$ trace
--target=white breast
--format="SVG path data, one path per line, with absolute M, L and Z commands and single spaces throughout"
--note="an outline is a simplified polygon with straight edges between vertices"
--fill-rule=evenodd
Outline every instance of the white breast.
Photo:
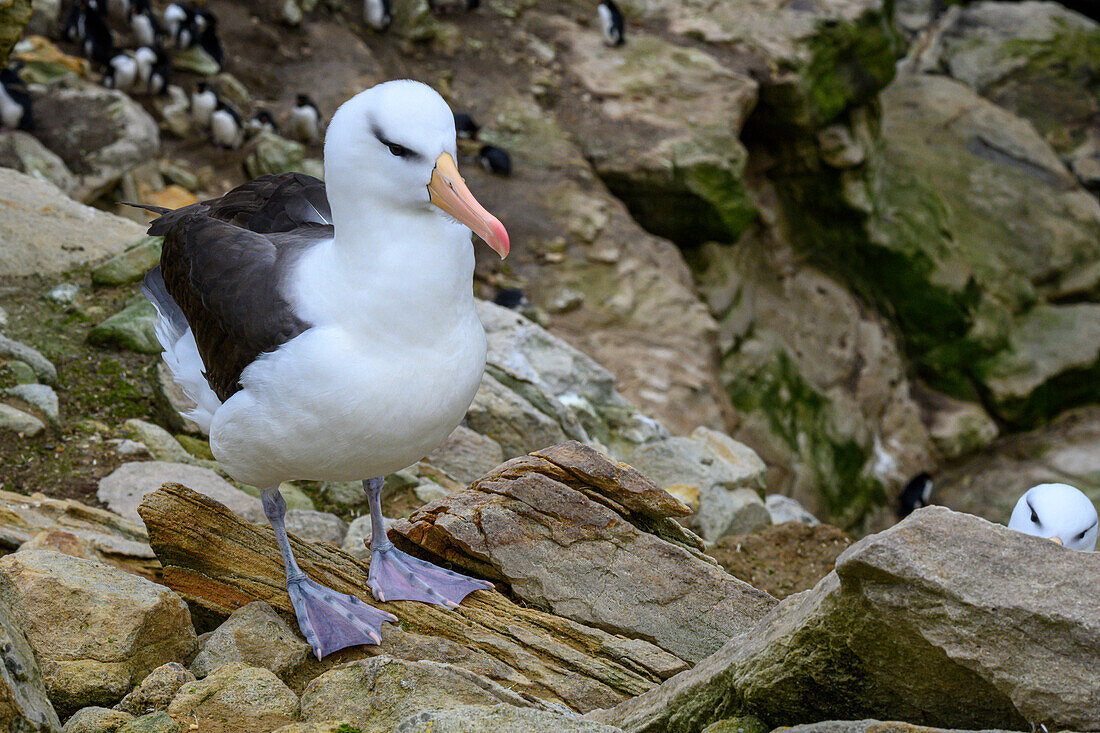
M 0 84 L 0 121 L 5 127 L 14 128 L 18 127 L 24 112 L 23 107 L 12 99 L 8 94 L 2 84 Z
M 226 147 L 237 148 L 240 143 L 240 129 L 233 117 L 227 112 L 218 110 L 211 115 L 210 120 L 212 137 L 217 144 Z

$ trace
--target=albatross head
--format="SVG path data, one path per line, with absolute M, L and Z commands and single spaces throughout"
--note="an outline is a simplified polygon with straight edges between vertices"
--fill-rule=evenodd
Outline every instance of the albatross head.
M 332 117 L 325 139 L 325 165 L 326 185 L 334 210 L 343 203 L 376 212 L 383 211 L 452 218 L 467 226 L 503 258 L 509 252 L 509 237 L 502 224 L 476 201 L 459 174 L 455 163 L 456 138 L 453 114 L 442 97 L 428 86 L 411 80 L 398 80 L 380 84 L 360 93 L 343 104 Z
M 1094 552 L 1097 540 L 1098 522 L 1097 512 L 1091 501 L 1078 489 L 1062 483 L 1039 484 L 1026 492 L 1017 502 L 1010 519 L 1009 528 L 1031 535 L 1050 539 L 1070 549 Z

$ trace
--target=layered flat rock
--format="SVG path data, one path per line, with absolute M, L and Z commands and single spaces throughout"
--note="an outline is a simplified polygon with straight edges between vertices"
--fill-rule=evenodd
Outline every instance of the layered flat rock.
M 682 530 L 670 517 L 687 515 L 688 509 L 640 473 L 623 464 L 613 463 L 592 449 L 573 441 L 509 461 L 465 489 L 425 505 L 406 520 L 397 521 L 390 532 L 444 560 L 488 578 L 507 583 L 514 594 L 535 607 L 625 636 L 647 640 L 691 663 L 718 649 L 731 636 L 748 629 L 775 603 L 771 597 L 734 578 L 699 553 L 698 539 Z
M 71 199 L 51 183 L 8 169 L 0 169 L 0 238 L 5 244 L 0 253 L 0 274 L 16 276 L 59 273 L 86 262 L 118 253 L 143 236 L 143 228 L 134 222 L 91 208 Z
M 717 720 L 737 714 L 753 714 L 769 725 L 881 717 L 939 727 L 1027 729 L 1028 721 L 1040 720 L 1057 729 L 1094 730 L 1100 727 L 1100 632 L 1093 591 L 1100 580 L 1100 555 L 1065 550 L 1053 543 L 938 506 L 919 511 L 888 531 L 865 538 L 840 555 L 834 570 L 811 591 L 786 598 L 749 634 L 733 640 L 714 655 L 653 691 L 591 717 L 633 731 L 696 731 Z
M 117 514 L 71 500 L 50 498 L 38 493 L 29 496 L 0 490 L 0 549 L 13 551 L 29 543 L 106 563 L 154 580 L 159 573 L 160 565 L 148 543 L 148 536 L 141 522 L 125 519 Z
M 513 603 L 494 591 L 475 591 L 453 610 L 416 602 L 378 603 L 368 589 L 369 566 L 326 542 L 309 543 L 292 536 L 291 545 L 303 571 L 318 582 L 396 614 L 401 626 L 384 625 L 382 649 L 367 647 L 363 653 L 385 653 L 396 657 L 449 662 L 508 687 L 517 694 L 528 695 L 581 712 L 613 704 L 648 690 L 687 666 L 684 661 L 645 640 L 629 639 Z M 219 618 L 248 603 L 261 599 L 290 619 L 294 613 L 286 592 L 283 564 L 270 527 L 251 524 L 214 501 L 178 484 L 169 484 L 145 497 L 140 512 L 150 532 L 151 543 L 164 565 L 164 581 L 203 613 Z

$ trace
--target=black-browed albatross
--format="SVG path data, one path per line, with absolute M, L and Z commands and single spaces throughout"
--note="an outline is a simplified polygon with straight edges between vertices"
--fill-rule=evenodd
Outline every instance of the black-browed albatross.
M 165 237 L 160 265 L 147 275 L 142 289 L 159 311 L 158 336 L 175 379 L 198 406 L 188 415 L 209 430 L 212 453 L 233 478 L 261 488 L 263 504 L 283 556 L 289 592 L 301 629 L 318 657 L 347 646 L 380 641 L 380 624 L 394 616 L 309 580 L 294 561 L 283 522 L 286 505 L 276 487 L 290 479 L 341 481 L 363 479 L 372 517 L 370 587 L 378 600 L 419 600 L 453 607 L 472 591 L 493 585 L 442 569 L 396 550 L 386 536 L 380 507 L 381 476 L 411 465 L 445 440 L 462 419 L 481 381 L 487 341 L 472 298 L 473 230 L 503 258 L 510 250 L 506 229 L 476 201 L 457 172 L 454 118 L 443 99 L 428 86 L 408 80 L 383 83 L 353 97 L 334 114 L 325 139 L 325 182 L 300 174 L 267 175 L 234 189 L 221 198 L 162 213 L 148 232 Z

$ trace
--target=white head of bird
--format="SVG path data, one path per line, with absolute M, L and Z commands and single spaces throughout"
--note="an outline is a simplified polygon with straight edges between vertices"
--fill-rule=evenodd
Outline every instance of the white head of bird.
M 1094 551 L 1097 543 L 1098 517 L 1095 506 L 1080 490 L 1062 483 L 1039 484 L 1028 490 L 1018 501 L 1012 513 L 1008 527 L 1026 534 L 1050 539 L 1070 549 L 1082 551 Z
M 509 239 L 503 225 L 477 202 L 458 173 L 456 162 L 456 138 L 453 114 L 441 96 L 428 86 L 408 79 L 379 84 L 346 101 L 333 115 L 325 138 L 325 179 L 334 222 L 339 233 L 342 219 L 351 228 L 374 212 L 378 221 L 388 220 L 399 226 L 417 227 L 424 224 L 442 228 L 461 223 L 480 236 L 502 258 L 509 252 Z

